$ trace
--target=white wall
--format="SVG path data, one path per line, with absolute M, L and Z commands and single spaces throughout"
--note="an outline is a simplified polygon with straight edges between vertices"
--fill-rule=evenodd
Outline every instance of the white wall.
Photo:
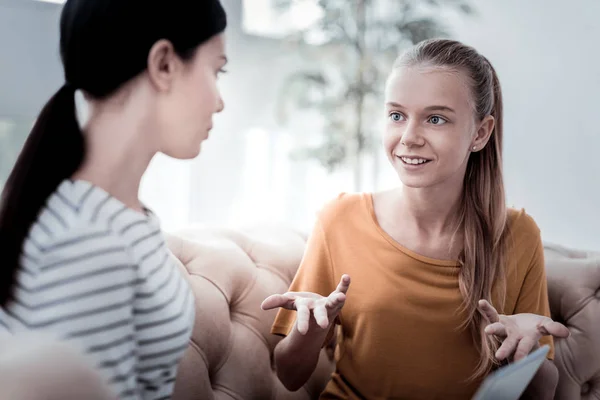
M 525 208 L 536 220 L 541 228 L 544 239 L 578 247 L 600 250 L 600 157 L 600 124 L 597 111 L 600 104 L 600 52 L 598 52 L 600 0 L 563 1 L 559 0 L 476 0 L 481 17 L 453 26 L 458 38 L 474 46 L 487 56 L 497 69 L 504 90 L 505 110 L 505 170 L 509 203 Z
M 0 0 L 0 48 L 1 52 L 0 61 L 0 116 L 7 118 L 34 118 L 48 99 L 60 86 L 64 81 L 60 60 L 58 45 L 59 19 L 60 9 L 59 5 L 27 0 Z

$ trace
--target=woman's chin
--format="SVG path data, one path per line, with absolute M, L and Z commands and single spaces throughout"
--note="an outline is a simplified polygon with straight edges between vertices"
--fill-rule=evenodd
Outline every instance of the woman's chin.
M 166 155 L 172 158 L 180 160 L 190 160 L 196 158 L 200 154 L 202 143 L 195 143 L 185 147 L 176 151 L 166 152 L 162 152 Z
M 407 176 L 401 173 L 398 173 L 399 178 L 401 183 L 403 187 L 418 189 L 426 188 L 432 186 L 435 182 L 427 176 Z

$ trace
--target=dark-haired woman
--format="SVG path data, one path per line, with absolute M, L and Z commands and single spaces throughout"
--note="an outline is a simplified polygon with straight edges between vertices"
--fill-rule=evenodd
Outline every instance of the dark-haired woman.
M 226 63 L 223 34 L 226 24 L 226 16 L 218 0 L 173 0 L 169 2 L 152 0 L 105 0 L 87 1 L 67 0 L 60 20 L 60 50 L 66 82 L 42 109 L 2 193 L 0 209 L 0 331 L 15 335 L 36 330 L 77 345 L 97 366 L 119 399 L 133 398 L 154 399 L 170 397 L 179 360 L 186 349 L 194 318 L 193 295 L 168 252 L 156 217 L 137 198 L 141 178 L 154 155 L 159 152 L 181 160 L 196 157 L 212 126 L 212 116 L 224 108 L 217 86 L 217 77 Z M 80 89 L 89 104 L 89 118 L 83 127 L 77 121 L 74 94 Z

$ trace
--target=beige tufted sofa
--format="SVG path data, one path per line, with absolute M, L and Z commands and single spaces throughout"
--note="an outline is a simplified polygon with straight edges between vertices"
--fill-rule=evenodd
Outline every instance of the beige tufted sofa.
M 215 231 L 203 229 L 190 230 L 169 238 L 169 246 L 185 267 L 196 295 L 197 307 L 196 325 L 191 344 L 185 356 L 177 379 L 175 399 L 242 399 L 255 400 L 317 399 L 333 368 L 332 349 L 324 349 L 317 370 L 305 387 L 296 393 L 290 393 L 280 384 L 273 370 L 273 350 L 280 338 L 268 333 L 276 312 L 264 312 L 260 310 L 260 302 L 270 294 L 285 292 L 301 260 L 306 237 L 281 226 L 247 231 Z M 567 400 L 600 400 L 600 255 L 567 249 L 548 243 L 545 247 L 552 313 L 555 319 L 563 322 L 571 329 L 572 337 L 556 342 L 556 362 L 560 372 L 560 380 L 556 399 Z

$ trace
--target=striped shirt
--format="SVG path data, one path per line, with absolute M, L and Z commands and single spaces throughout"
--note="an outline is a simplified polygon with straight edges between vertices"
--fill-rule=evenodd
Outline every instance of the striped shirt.
M 103 190 L 87 182 L 66 180 L 49 199 L 24 243 L 15 289 L 15 300 L 0 310 L 0 331 L 17 335 L 21 332 L 40 331 L 70 342 L 82 349 L 101 372 L 119 399 L 168 399 L 171 395 L 179 361 L 188 345 L 194 318 L 193 294 L 180 272 L 166 244 L 156 217 L 150 211 L 145 215 L 129 208 Z

